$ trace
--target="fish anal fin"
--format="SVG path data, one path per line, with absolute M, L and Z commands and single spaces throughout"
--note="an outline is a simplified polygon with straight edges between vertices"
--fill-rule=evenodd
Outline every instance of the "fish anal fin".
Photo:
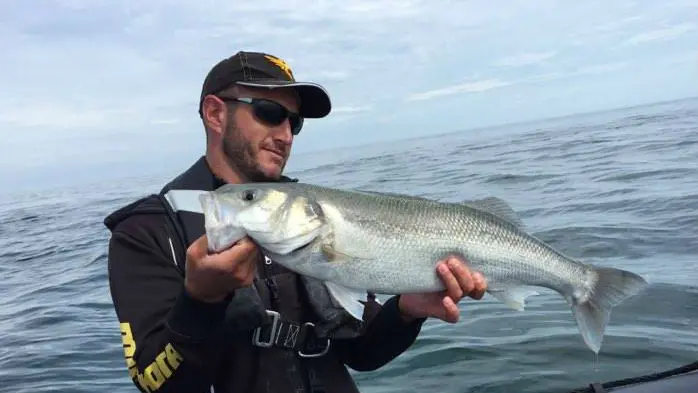
M 325 284 L 330 294 L 333 301 L 344 309 L 357 320 L 363 320 L 364 304 L 360 301 L 366 301 L 367 293 L 359 290 L 348 288 L 333 282 L 326 281 Z
M 487 291 L 488 293 L 512 309 L 519 311 L 524 311 L 527 297 L 538 295 L 539 293 L 534 287 L 528 286 L 512 286 L 491 287 Z
M 486 198 L 471 200 L 466 200 L 461 203 L 470 207 L 493 214 L 515 225 L 521 229 L 525 229 L 525 225 L 517 213 L 513 209 L 513 208 L 502 199 L 495 197 L 486 197 Z

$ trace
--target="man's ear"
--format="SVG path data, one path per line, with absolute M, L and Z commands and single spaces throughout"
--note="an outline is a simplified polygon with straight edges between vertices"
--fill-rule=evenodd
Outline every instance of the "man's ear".
M 218 98 L 212 95 L 207 95 L 204 99 L 202 105 L 202 119 L 206 128 L 207 128 L 211 131 L 220 135 L 223 133 L 227 112 L 226 104 Z

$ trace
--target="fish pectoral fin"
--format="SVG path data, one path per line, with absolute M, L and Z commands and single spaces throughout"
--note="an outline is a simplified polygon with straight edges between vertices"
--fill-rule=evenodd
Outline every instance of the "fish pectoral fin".
M 506 286 L 502 287 L 489 288 L 487 292 L 500 301 L 512 309 L 519 311 L 523 311 L 525 308 L 525 302 L 528 297 L 540 294 L 534 287 L 526 286 Z
M 352 260 L 368 259 L 361 256 L 347 254 L 340 251 L 328 244 L 321 245 L 321 249 L 328 261 L 333 262 L 344 262 Z
M 325 284 L 330 294 L 332 299 L 336 305 L 341 307 L 347 311 L 351 315 L 358 320 L 363 320 L 364 306 L 360 301 L 365 301 L 367 296 L 366 292 L 348 288 L 333 282 L 326 281 Z
M 471 207 L 480 210 L 493 214 L 512 223 L 521 229 L 526 229 L 525 225 L 517 213 L 502 199 L 495 197 L 485 197 L 487 198 L 472 200 L 467 200 L 460 202 L 463 204 Z

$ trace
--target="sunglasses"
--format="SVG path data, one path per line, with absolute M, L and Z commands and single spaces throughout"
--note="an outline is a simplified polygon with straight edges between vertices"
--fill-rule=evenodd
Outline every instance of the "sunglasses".
M 260 121 L 272 126 L 277 126 L 283 123 L 284 120 L 288 119 L 290 124 L 292 135 L 298 135 L 303 125 L 304 119 L 299 115 L 286 109 L 283 105 L 267 99 L 249 98 L 217 97 L 226 102 L 240 102 L 248 104 L 252 106 L 254 116 Z

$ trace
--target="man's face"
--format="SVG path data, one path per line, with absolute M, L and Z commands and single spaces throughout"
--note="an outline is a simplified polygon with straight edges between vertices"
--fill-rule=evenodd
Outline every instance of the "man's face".
M 237 102 L 227 104 L 227 115 L 223 130 L 221 145 L 223 153 L 229 165 L 247 181 L 270 181 L 277 180 L 281 175 L 291 152 L 293 137 L 288 119 L 276 126 L 266 123 L 255 115 L 253 106 L 246 103 Z M 294 112 L 298 112 L 298 103 L 294 94 L 288 89 L 267 90 L 237 87 L 232 94 L 220 94 L 227 97 L 236 96 L 240 98 L 261 98 L 271 100 Z

